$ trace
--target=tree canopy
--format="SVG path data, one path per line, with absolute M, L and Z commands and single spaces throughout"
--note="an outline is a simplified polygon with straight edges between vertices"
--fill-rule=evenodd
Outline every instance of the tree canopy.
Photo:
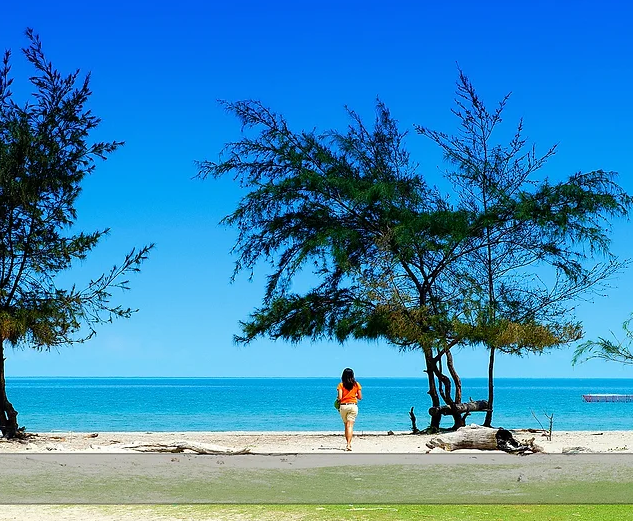
M 348 110 L 350 124 L 346 131 L 292 131 L 285 118 L 253 100 L 224 104 L 243 123 L 243 138 L 227 145 L 219 161 L 199 162 L 200 178 L 232 175 L 248 192 L 222 223 L 237 228 L 235 276 L 243 270 L 252 273 L 262 260 L 271 266 L 262 304 L 241 326 L 242 332 L 235 340 L 248 343 L 261 335 L 296 342 L 302 339 L 383 339 L 401 349 L 419 349 L 424 355 L 432 406 L 438 411 L 443 399 L 459 427 L 464 418 L 457 406 L 461 401 L 461 384 L 451 351 L 454 346 L 481 343 L 509 351 L 539 350 L 579 338 L 580 326 L 571 318 L 569 300 L 587 292 L 621 268 L 621 263 L 608 255 L 608 218 L 626 214 L 631 201 L 615 182 L 615 173 L 600 171 L 573 175 L 561 183 L 527 179 L 554 151 L 540 158 L 525 149 L 520 126 L 509 146 L 485 149 L 505 103 L 494 114 L 488 114 L 465 76 L 460 74 L 457 114 L 463 124 L 458 139 L 419 126 L 417 130 L 441 146 L 453 171 L 448 173 L 454 190 L 447 195 L 434 186 L 411 159 L 405 147 L 406 136 L 383 103 L 377 101 L 374 125 L 370 129 L 354 111 Z M 314 284 L 304 292 L 293 291 L 292 281 L 302 271 L 312 272 Z M 606 254 L 606 262 L 593 262 L 593 252 Z M 432 428 L 439 427 L 439 417 L 432 417 Z
M 75 207 L 83 179 L 94 171 L 96 160 L 105 159 L 124 143 L 120 142 L 92 142 L 89 137 L 101 121 L 86 107 L 91 93 L 89 86 L 90 74 L 81 80 L 78 70 L 64 77 L 45 57 L 39 37 L 29 29 L 26 33 L 30 45 L 22 51 L 36 73 L 29 79 L 34 89 L 30 100 L 21 105 L 15 101 L 11 89 L 10 51 L 5 52 L 0 73 L 0 360 L 0 428 L 5 436 L 12 437 L 18 433 L 17 413 L 6 396 L 4 373 L 4 344 L 45 350 L 87 340 L 94 334 L 96 325 L 118 318 L 129 318 L 134 310 L 112 302 L 112 289 L 128 289 L 127 275 L 138 271 L 153 245 L 144 246 L 127 254 L 120 265 L 90 280 L 86 287 L 60 287 L 58 275 L 69 271 L 77 261 L 83 261 L 107 233 L 107 229 L 87 233 L 74 229 L 77 216 Z
M 523 135 L 523 120 L 519 121 L 506 143 L 500 141 L 503 112 L 510 97 L 506 95 L 492 112 L 488 109 L 465 74 L 460 70 L 453 113 L 459 121 L 458 133 L 451 135 L 418 125 L 416 131 L 438 145 L 444 154 L 447 167 L 445 174 L 453 185 L 460 206 L 475 214 L 486 215 L 484 232 L 478 244 L 467 257 L 462 279 L 464 296 L 467 300 L 465 318 L 477 333 L 469 336 L 468 343 L 485 345 L 489 351 L 489 381 L 488 408 L 484 424 L 490 426 L 492 420 L 494 363 L 496 351 L 521 355 L 561 346 L 580 339 L 583 328 L 570 317 L 570 308 L 578 297 L 602 289 L 611 276 L 625 265 L 609 253 L 609 219 L 627 214 L 631 200 L 615 182 L 615 173 L 601 170 L 571 175 L 560 184 L 534 178 L 556 151 L 555 145 L 540 156 Z

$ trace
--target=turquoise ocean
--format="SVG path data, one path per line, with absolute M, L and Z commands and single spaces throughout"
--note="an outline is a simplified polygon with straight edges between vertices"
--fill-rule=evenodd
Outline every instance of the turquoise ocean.
M 19 412 L 18 421 L 31 432 L 154 431 L 338 431 L 341 427 L 340 418 L 333 406 L 338 378 L 7 378 L 7 390 L 10 399 Z M 581 394 L 594 393 L 633 394 L 633 379 L 498 379 L 496 383 L 494 425 L 507 428 L 541 428 L 533 413 L 545 428 L 549 425 L 545 415 L 554 414 L 553 430 L 633 430 L 633 403 L 584 403 Z M 423 378 L 359 378 L 364 389 L 355 431 L 410 431 L 409 410 L 413 405 L 420 429 L 428 425 L 428 410 L 430 403 Z M 463 379 L 463 396 L 467 399 L 486 399 L 488 383 L 483 379 Z M 467 423 L 483 423 L 484 413 L 472 413 Z M 441 425 L 448 427 L 452 424 L 447 418 Z

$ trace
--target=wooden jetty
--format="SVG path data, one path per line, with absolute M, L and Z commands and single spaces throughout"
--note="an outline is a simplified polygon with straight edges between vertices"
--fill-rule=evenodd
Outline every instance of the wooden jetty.
M 584 402 L 633 402 L 633 394 L 583 394 L 582 397 Z

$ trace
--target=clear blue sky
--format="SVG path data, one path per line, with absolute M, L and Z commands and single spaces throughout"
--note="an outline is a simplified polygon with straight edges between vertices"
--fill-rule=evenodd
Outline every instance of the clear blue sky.
M 215 100 L 258 99 L 286 116 L 295 129 L 340 127 L 346 124 L 344 104 L 371 118 L 376 96 L 384 100 L 405 129 L 416 123 L 451 132 L 456 123 L 451 111 L 458 62 L 491 107 L 507 92 L 513 92 L 505 119 L 509 127 L 523 115 L 527 135 L 542 149 L 559 142 L 559 152 L 542 173 L 553 178 L 598 168 L 620 171 L 620 184 L 633 193 L 631 146 L 633 47 L 630 31 L 631 7 L 623 1 L 439 2 L 266 2 L 254 1 L 104 2 L 32 0 L 4 3 L 0 18 L 0 48 L 12 48 L 16 98 L 25 99 L 30 73 L 19 50 L 26 42 L 23 31 L 30 26 L 41 36 L 48 56 L 61 71 L 92 71 L 93 111 L 103 119 L 97 138 L 123 140 L 127 143 L 86 180 L 79 205 L 79 225 L 86 230 L 111 226 L 111 234 L 75 276 L 80 279 L 116 264 L 131 247 L 155 241 L 157 248 L 120 302 L 141 309 L 132 319 L 103 327 L 90 343 L 50 353 L 19 351 L 8 353 L 7 372 L 9 376 L 338 376 L 345 365 L 354 367 L 358 376 L 423 376 L 421 355 L 414 353 L 401 354 L 384 344 L 303 344 L 297 347 L 262 340 L 241 348 L 231 342 L 239 322 L 261 301 L 264 273 L 260 272 L 251 284 L 243 277 L 231 286 L 233 231 L 216 223 L 235 206 L 241 192 L 229 181 L 194 181 L 194 160 L 215 159 L 225 142 L 239 138 L 238 123 L 221 109 Z M 540 356 L 521 359 L 500 356 L 497 376 L 632 377 L 633 369 L 599 362 L 571 368 L 571 349 Z M 581 304 L 578 313 L 590 338 L 617 330 L 633 309 L 633 271 L 616 280 L 608 298 Z M 407 144 L 426 175 L 439 177 L 437 152 L 413 132 Z M 468 349 L 459 353 L 456 362 L 463 377 L 485 377 L 486 352 Z M 623 257 L 633 257 L 629 222 L 615 225 L 613 249 Z

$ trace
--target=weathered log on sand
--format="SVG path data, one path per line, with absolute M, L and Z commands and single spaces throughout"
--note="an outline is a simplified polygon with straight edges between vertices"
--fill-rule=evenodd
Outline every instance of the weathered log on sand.
M 477 400 L 468 402 L 455 404 L 456 411 L 461 414 L 479 411 L 484 411 L 484 412 L 488 410 L 488 402 L 485 400 Z M 434 416 L 438 414 L 445 415 L 452 415 L 453 413 L 450 406 L 446 405 L 439 407 L 431 407 L 428 412 L 430 416 Z
M 182 453 L 186 451 L 198 454 L 219 455 L 237 455 L 250 454 L 251 450 L 246 448 L 236 450 L 219 447 L 187 442 L 177 442 L 175 443 L 162 444 L 160 443 L 146 444 L 126 445 L 121 448 L 124 448 L 141 452 Z
M 453 432 L 447 433 L 441 436 L 432 438 L 426 445 L 431 449 L 438 447 L 450 451 L 461 449 L 496 450 L 501 450 L 512 453 L 541 452 L 543 449 L 534 443 L 534 438 L 522 443 L 515 439 L 510 431 L 503 429 L 490 428 L 477 425 L 471 425 L 459 429 Z

